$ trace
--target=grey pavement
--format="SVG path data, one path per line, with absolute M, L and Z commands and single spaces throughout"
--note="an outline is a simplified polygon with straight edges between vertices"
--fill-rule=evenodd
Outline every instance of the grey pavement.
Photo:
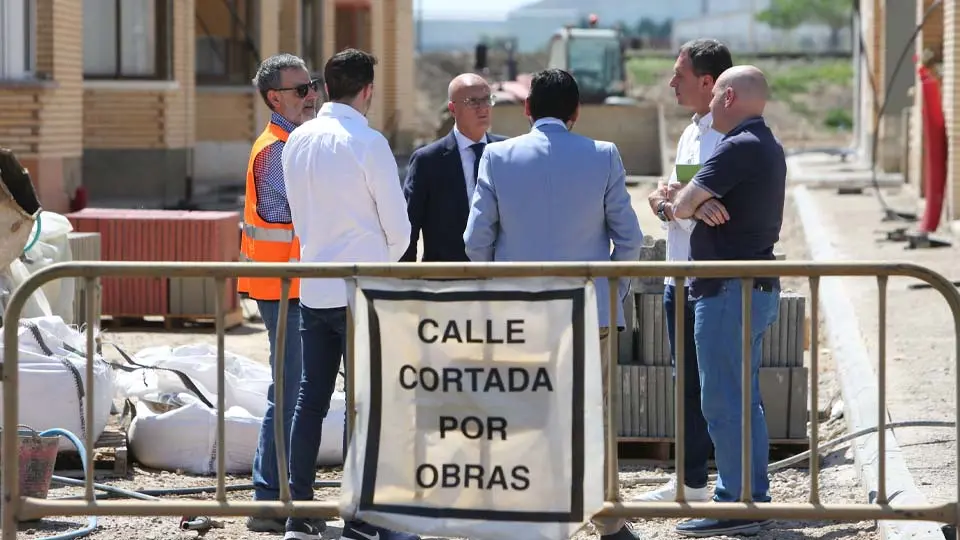
M 908 287 L 919 282 L 911 278 L 891 278 L 887 287 L 887 374 L 886 381 L 888 422 L 899 422 L 921 420 L 956 421 L 956 368 L 954 322 L 944 299 L 932 289 L 913 289 Z M 888 233 L 900 228 L 913 228 L 916 224 L 883 220 L 886 212 L 872 187 L 860 194 L 840 195 L 836 189 L 805 189 L 803 197 L 816 211 L 816 223 L 806 227 L 809 242 L 828 248 L 820 251 L 840 260 L 907 262 L 925 266 L 953 280 L 960 278 L 960 250 L 953 248 L 909 250 L 904 242 L 888 240 Z M 955 428 L 911 427 L 891 430 L 900 449 L 894 457 L 901 458 L 921 500 L 934 504 L 957 500 L 957 448 Z M 841 287 L 822 291 L 845 296 L 855 322 L 847 334 L 860 333 L 846 338 L 856 346 L 861 345 L 875 376 L 879 352 L 878 320 L 879 296 L 876 278 L 843 278 Z M 901 212 L 917 212 L 918 202 L 910 188 L 882 189 L 884 205 Z M 861 395 L 848 395 L 849 385 L 844 394 L 849 412 Z M 793 159 L 791 171 L 804 170 L 801 156 Z M 851 356 L 836 358 L 841 372 L 844 362 L 851 362 Z M 875 479 L 860 479 L 864 485 L 875 485 Z M 894 471 L 889 471 L 888 482 L 904 481 L 890 478 Z M 852 171 L 858 179 L 863 177 L 862 171 Z M 892 503 L 907 502 L 894 498 Z

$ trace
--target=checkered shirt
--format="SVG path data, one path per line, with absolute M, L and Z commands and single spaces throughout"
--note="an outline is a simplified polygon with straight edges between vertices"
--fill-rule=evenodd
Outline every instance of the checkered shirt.
M 292 220 L 284 183 L 281 155 L 285 143 L 278 140 L 261 151 L 256 157 L 253 165 L 254 183 L 257 194 L 257 212 L 263 220 L 272 223 L 291 223 Z M 276 112 L 271 115 L 271 122 L 288 132 L 292 132 L 297 127 Z

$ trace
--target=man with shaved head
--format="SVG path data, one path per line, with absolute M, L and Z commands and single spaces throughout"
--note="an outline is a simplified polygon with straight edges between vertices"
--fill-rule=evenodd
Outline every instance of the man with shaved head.
M 701 408 L 701 393 L 694 333 L 696 324 L 694 306 L 686 294 L 688 283 L 681 284 L 678 292 L 674 276 L 665 276 L 663 302 L 668 340 L 673 361 L 683 363 L 686 376 L 684 382 L 684 477 L 685 481 L 684 496 L 687 501 L 702 502 L 711 499 L 708 484 L 708 464 L 713 447 Z M 681 45 L 669 86 L 674 90 L 678 105 L 690 109 L 694 114 L 677 142 L 675 165 L 701 165 L 713 154 L 723 135 L 712 128 L 713 119 L 710 110 L 713 88 L 721 74 L 734 64 L 728 47 L 714 39 L 697 39 Z M 668 194 L 680 186 L 681 178 L 688 180 L 689 176 L 678 176 L 676 166 L 667 180 L 648 196 L 649 209 L 661 220 L 666 231 L 666 261 L 684 261 L 689 260 L 690 236 L 696 220 L 675 219 Z M 649 502 L 674 501 L 677 495 L 676 477 L 672 477 L 657 489 L 640 495 L 637 500 Z M 676 335 L 675 310 L 678 301 L 682 306 L 684 322 L 681 335 Z M 683 358 L 676 358 L 676 344 L 680 340 L 683 344 Z
M 754 66 L 736 66 L 725 71 L 716 81 L 710 106 L 714 129 L 724 134 L 714 154 L 706 161 L 695 177 L 672 198 L 675 217 L 697 219 L 691 237 L 691 261 L 755 261 L 774 260 L 773 246 L 779 240 L 785 195 L 786 167 L 784 150 L 762 118 L 769 91 L 764 73 Z M 691 279 L 690 294 L 695 303 L 695 339 L 700 374 L 702 410 L 714 445 L 718 476 L 713 500 L 730 503 L 742 499 L 741 491 L 749 488 L 754 502 L 769 502 L 768 453 L 769 439 L 760 395 L 759 378 L 762 335 L 778 316 L 780 283 L 777 277 L 765 277 L 752 280 L 751 300 L 751 383 L 750 448 L 741 448 L 742 402 L 742 283 L 740 279 Z M 677 532 L 688 537 L 753 535 L 767 523 L 755 520 L 693 519 L 677 525 Z M 741 456 L 744 451 L 750 454 L 752 486 L 741 486 Z
M 448 135 L 414 152 L 411 158 L 403 187 L 411 229 L 410 245 L 400 261 L 413 262 L 417 261 L 418 241 L 423 232 L 423 261 L 469 262 L 465 251 L 463 237 L 477 176 L 477 170 L 486 144 L 506 139 L 488 132 L 491 124 L 493 99 L 488 82 L 481 76 L 471 73 L 464 73 L 451 80 L 448 89 L 448 109 L 455 119 L 455 125 Z

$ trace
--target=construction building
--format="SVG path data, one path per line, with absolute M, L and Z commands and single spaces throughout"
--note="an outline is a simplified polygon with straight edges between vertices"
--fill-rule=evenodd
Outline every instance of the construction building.
M 0 4 L 0 146 L 12 148 L 30 171 L 45 209 L 64 213 L 79 185 L 85 187 L 91 204 L 155 207 L 174 206 L 205 185 L 242 185 L 251 144 L 270 115 L 250 81 L 260 60 L 281 51 L 301 55 L 318 76 L 326 59 L 338 50 L 352 46 L 372 52 L 379 60 L 370 124 L 385 133 L 400 154 L 411 144 L 415 96 L 413 56 L 413 0 L 3 0 Z
M 860 3 L 861 15 L 855 19 L 863 34 L 862 47 L 855 47 L 855 64 L 857 68 L 855 122 L 857 142 L 863 158 L 876 162 L 882 170 L 902 172 L 906 181 L 918 194 L 925 195 L 927 171 L 924 163 L 925 145 L 923 128 L 924 100 L 917 64 L 922 60 L 939 83 L 946 126 L 947 151 L 946 178 L 942 223 L 954 226 L 960 222 L 960 82 L 960 41 L 957 36 L 960 26 L 960 0 L 865 0 Z M 904 60 L 898 70 L 897 64 L 905 50 Z M 876 146 L 873 142 L 875 130 L 879 130 Z M 883 116 L 877 121 L 882 108 Z

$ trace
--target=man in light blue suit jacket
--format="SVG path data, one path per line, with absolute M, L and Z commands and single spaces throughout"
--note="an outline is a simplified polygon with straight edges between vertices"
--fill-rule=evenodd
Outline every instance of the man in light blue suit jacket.
M 504 261 L 638 261 L 643 236 L 625 184 L 625 170 L 615 144 L 590 139 L 570 132 L 579 112 L 579 91 L 573 76 L 561 70 L 551 69 L 534 74 L 525 112 L 533 123 L 533 129 L 527 134 L 487 145 L 481 158 L 477 183 L 464 236 L 466 253 L 473 262 Z M 609 296 L 607 279 L 598 279 L 597 284 L 602 363 L 608 364 L 606 341 L 609 330 Z M 602 540 L 629 540 L 638 538 L 623 520 L 595 520 Z M 618 327 L 624 327 L 622 302 L 629 290 L 629 280 L 621 280 L 619 288 L 621 302 L 617 307 Z

